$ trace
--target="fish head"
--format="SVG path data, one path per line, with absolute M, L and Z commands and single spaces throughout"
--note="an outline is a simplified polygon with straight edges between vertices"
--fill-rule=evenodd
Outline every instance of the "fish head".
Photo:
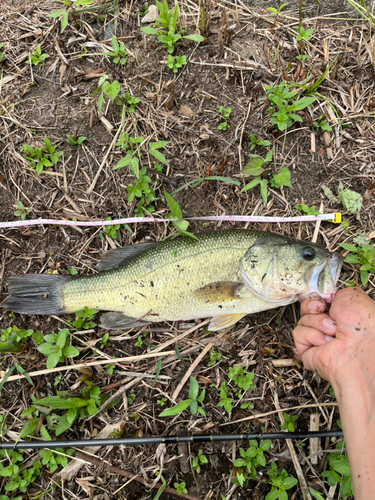
M 340 255 L 329 252 L 322 245 L 287 238 L 277 235 L 271 234 L 258 240 L 247 252 L 241 262 L 240 274 L 241 280 L 249 291 L 259 299 L 275 305 L 284 305 L 313 296 L 319 297 L 330 303 L 337 289 L 336 285 L 340 272 L 343 260 Z

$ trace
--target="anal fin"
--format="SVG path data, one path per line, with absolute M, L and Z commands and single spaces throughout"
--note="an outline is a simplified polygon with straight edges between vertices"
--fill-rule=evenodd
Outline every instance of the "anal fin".
M 129 317 L 120 312 L 107 312 L 109 313 L 102 314 L 100 319 L 101 323 L 101 327 L 108 329 L 118 330 L 123 329 L 129 329 L 137 327 L 145 326 L 149 324 L 149 322 L 145 321 L 138 320 L 134 318 Z
M 222 329 L 227 328 L 233 325 L 239 321 L 243 316 L 246 316 L 243 314 L 240 313 L 236 314 L 228 314 L 216 316 L 212 318 L 210 323 L 208 327 L 208 330 L 212 331 L 216 331 Z

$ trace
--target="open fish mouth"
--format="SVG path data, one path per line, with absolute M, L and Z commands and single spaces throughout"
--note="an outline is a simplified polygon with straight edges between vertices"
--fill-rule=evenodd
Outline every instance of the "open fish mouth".
M 343 256 L 336 254 L 332 254 L 327 260 L 316 266 L 310 271 L 308 271 L 309 276 L 306 276 L 306 280 L 308 284 L 308 297 L 317 296 L 329 303 L 331 303 L 337 290 L 336 286 L 340 273 L 343 262 Z

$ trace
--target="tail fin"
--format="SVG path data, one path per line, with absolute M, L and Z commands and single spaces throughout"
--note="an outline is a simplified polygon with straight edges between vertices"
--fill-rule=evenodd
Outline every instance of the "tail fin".
M 2 303 L 0 307 L 15 312 L 23 314 L 36 314 L 57 315 L 65 312 L 61 298 L 61 291 L 64 284 L 73 277 L 66 276 L 39 274 L 26 274 L 28 275 L 14 276 L 9 278 L 9 297 Z

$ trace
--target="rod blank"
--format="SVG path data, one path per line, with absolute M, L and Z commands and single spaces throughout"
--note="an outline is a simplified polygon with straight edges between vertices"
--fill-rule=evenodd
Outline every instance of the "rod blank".
M 316 431 L 314 432 L 287 432 L 265 433 L 233 434 L 200 435 L 188 436 L 163 436 L 135 438 L 103 439 L 74 440 L 58 441 L 4 442 L 0 443 L 0 449 L 10 449 L 14 450 L 21 449 L 42 449 L 65 448 L 82 448 L 92 446 L 116 446 L 125 445 L 129 446 L 162 444 L 191 443 L 214 442 L 255 440 L 268 439 L 274 440 L 277 439 L 305 439 L 314 438 L 343 437 L 343 431 Z

